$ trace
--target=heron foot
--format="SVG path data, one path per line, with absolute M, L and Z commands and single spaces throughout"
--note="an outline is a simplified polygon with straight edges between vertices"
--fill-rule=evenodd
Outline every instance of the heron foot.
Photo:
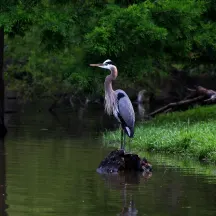
M 125 153 L 125 149 L 121 147 L 119 150 L 124 152 L 122 153 Z

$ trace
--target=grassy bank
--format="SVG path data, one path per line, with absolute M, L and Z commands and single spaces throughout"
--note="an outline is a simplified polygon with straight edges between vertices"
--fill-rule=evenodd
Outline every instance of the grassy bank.
M 200 160 L 204 159 L 212 162 L 216 162 L 216 133 L 215 135 L 216 127 L 216 105 L 204 107 L 199 107 L 183 112 L 179 112 L 162 115 L 158 116 L 151 121 L 140 123 L 136 125 L 135 137 L 134 138 L 131 145 L 131 149 L 135 151 L 154 151 L 174 154 L 186 156 L 193 157 Z M 120 135 L 119 131 L 114 132 L 109 132 L 104 135 L 105 139 L 112 143 L 117 143 L 113 140 L 118 141 L 118 145 L 120 141 Z

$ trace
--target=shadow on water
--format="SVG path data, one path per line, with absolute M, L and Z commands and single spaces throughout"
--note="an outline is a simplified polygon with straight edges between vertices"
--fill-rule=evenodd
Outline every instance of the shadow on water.
M 129 172 L 124 172 L 126 173 L 112 174 L 99 174 L 105 182 L 105 186 L 111 190 L 115 190 L 120 192 L 120 194 L 122 202 L 121 211 L 116 215 L 127 216 L 134 216 L 138 214 L 138 209 L 136 208 L 134 196 L 135 196 L 135 191 L 139 190 L 139 184 L 146 184 L 148 179 L 151 179 L 152 173 Z
M 0 139 L 0 214 L 1 216 L 5 216 L 7 215 L 6 212 L 6 180 L 6 157 L 5 148 L 4 139 Z

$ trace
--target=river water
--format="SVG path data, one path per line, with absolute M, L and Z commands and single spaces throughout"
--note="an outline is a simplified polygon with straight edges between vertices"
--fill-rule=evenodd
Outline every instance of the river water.
M 7 118 L 9 129 L 5 142 L 5 154 L 1 153 L 1 188 L 6 185 L 1 195 L 1 215 L 18 216 L 71 216 L 81 215 L 79 216 L 129 215 L 216 215 L 216 177 L 216 167 L 202 164 L 189 160 L 184 160 L 158 154 L 151 154 L 143 153 L 149 160 L 153 166 L 153 172 L 151 177 L 147 179 L 141 174 L 124 176 L 103 176 L 97 173 L 96 169 L 100 162 L 111 149 L 104 147 L 102 133 L 106 130 L 117 128 L 115 121 L 104 114 L 101 107 L 95 106 L 87 109 L 81 108 L 73 110 L 69 107 L 58 108 L 56 115 L 52 115 L 38 104 L 30 104 L 22 108 L 20 112 Z

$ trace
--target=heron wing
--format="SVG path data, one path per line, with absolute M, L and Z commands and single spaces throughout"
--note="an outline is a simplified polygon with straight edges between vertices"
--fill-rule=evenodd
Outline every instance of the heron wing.
M 130 127 L 129 128 L 132 132 L 134 128 L 135 119 L 135 115 L 134 111 L 133 106 L 129 98 L 125 92 L 121 90 L 116 92 L 117 93 L 118 103 L 118 112 L 120 117 L 120 121 L 121 119 L 123 120 L 122 125 L 126 127 Z M 121 95 L 121 97 L 118 97 L 118 95 Z

